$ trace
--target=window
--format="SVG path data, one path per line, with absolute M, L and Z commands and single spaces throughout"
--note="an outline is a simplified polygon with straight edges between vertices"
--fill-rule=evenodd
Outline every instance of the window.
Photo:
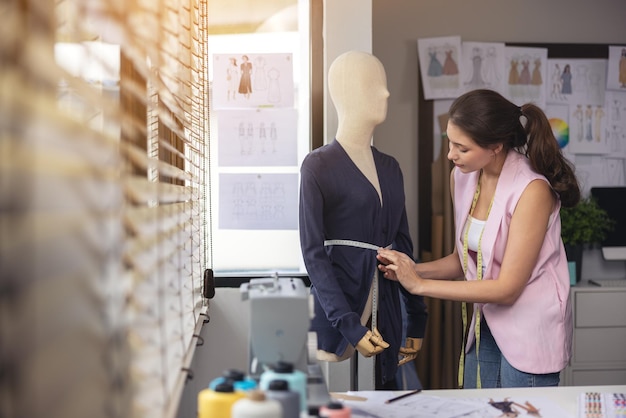
M 312 114 L 310 79 L 312 74 L 311 37 L 313 8 L 310 1 L 297 0 L 253 1 L 214 0 L 209 3 L 209 77 L 211 85 L 210 153 L 210 190 L 208 203 L 212 242 L 210 250 L 211 264 L 217 276 L 275 273 L 304 273 L 299 241 L 298 219 L 299 165 L 311 148 Z M 240 89 L 246 72 L 250 72 L 251 94 Z

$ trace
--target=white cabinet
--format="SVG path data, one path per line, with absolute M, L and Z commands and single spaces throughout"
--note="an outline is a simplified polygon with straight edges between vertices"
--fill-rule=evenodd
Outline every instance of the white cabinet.
M 626 287 L 600 287 L 583 281 L 576 286 L 571 288 L 574 320 L 573 353 L 570 364 L 562 374 L 562 385 L 621 385 L 626 384 Z

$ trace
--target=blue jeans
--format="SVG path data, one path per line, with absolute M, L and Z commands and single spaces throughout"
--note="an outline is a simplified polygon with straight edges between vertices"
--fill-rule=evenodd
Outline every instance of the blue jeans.
M 536 374 L 526 373 L 516 369 L 505 359 L 495 341 L 483 316 L 481 319 L 480 334 L 479 360 L 476 357 L 476 346 L 475 342 L 465 358 L 464 379 L 464 388 L 470 389 L 477 387 L 477 368 L 478 362 L 480 362 L 480 375 L 482 388 L 533 387 L 558 386 L 560 381 L 560 373 Z

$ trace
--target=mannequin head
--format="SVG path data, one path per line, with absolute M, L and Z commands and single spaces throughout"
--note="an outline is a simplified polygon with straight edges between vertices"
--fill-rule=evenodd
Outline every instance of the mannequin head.
M 337 111 L 339 127 L 338 132 L 348 136 L 357 135 L 361 132 L 369 131 L 370 138 L 374 127 L 385 120 L 387 111 L 387 101 L 389 94 L 387 87 L 385 70 L 381 62 L 374 56 L 366 52 L 354 51 L 349 51 L 337 57 L 330 67 L 328 75 L 328 84 L 330 96 Z

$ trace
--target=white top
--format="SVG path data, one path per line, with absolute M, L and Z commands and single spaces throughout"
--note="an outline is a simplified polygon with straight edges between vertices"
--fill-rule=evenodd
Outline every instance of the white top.
M 465 231 L 469 227 L 467 234 L 468 245 L 468 249 L 472 251 L 477 252 L 479 247 L 479 241 L 483 230 L 485 226 L 486 221 L 477 219 L 469 215 L 466 222 Z

